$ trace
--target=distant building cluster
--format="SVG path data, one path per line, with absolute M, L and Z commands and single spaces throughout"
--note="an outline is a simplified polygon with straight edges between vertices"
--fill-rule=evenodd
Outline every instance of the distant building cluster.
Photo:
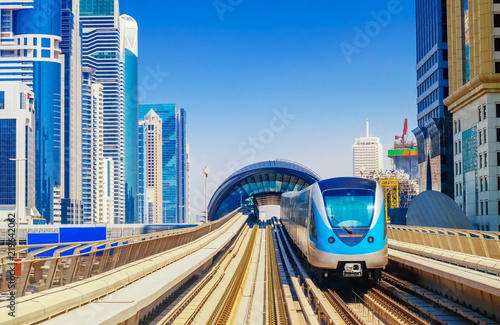
M 161 105 L 141 108 L 138 101 L 138 27 L 136 21 L 128 15 L 120 15 L 118 0 L 16 0 L 0 2 L 0 70 L 0 222 L 15 214 L 17 201 L 23 206 L 19 216 L 22 223 L 75 224 L 105 223 L 109 224 L 185 222 L 189 213 L 188 200 L 188 157 L 186 139 L 186 115 L 184 110 L 172 105 Z

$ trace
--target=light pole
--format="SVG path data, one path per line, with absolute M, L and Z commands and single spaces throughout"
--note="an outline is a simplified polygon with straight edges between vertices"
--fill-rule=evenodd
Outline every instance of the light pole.
M 21 205 L 20 200 L 20 196 L 19 181 L 20 171 L 19 162 L 28 160 L 25 158 L 12 158 L 8 159 L 16 162 L 16 247 L 19 247 L 19 233 L 20 213 L 20 207 Z
M 211 171 L 212 170 L 208 167 L 205 167 L 203 170 L 204 175 L 205 173 L 205 223 L 207 223 L 208 219 L 208 176 Z

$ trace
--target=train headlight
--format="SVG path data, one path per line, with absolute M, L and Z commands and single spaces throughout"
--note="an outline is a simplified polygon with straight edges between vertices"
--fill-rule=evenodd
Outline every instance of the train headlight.
M 335 238 L 331 236 L 331 237 L 328 238 L 328 242 L 331 244 L 333 244 L 335 242 Z
M 369 236 L 367 240 L 368 240 L 368 243 L 373 243 L 374 242 L 374 238 L 371 236 Z

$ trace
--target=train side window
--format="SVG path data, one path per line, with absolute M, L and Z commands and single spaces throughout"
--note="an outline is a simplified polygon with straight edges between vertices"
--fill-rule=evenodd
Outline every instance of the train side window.
M 309 228 L 311 236 L 315 239 L 317 240 L 316 226 L 315 221 L 314 207 L 311 206 L 310 223 L 310 228 Z

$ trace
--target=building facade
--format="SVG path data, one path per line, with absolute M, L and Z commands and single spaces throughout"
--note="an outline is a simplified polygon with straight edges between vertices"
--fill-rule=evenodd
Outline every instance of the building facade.
M 367 120 L 366 133 L 367 133 L 366 137 L 355 138 L 355 144 L 352 146 L 353 150 L 353 175 L 356 177 L 361 177 L 365 174 L 372 172 L 379 172 L 383 170 L 383 147 L 380 142 L 380 139 L 376 137 L 369 137 L 368 121 Z
M 82 176 L 89 173 L 82 161 L 82 135 L 86 134 L 82 127 L 82 93 L 81 85 L 82 79 L 81 56 L 81 45 L 79 19 L 79 0 L 62 0 L 61 39 L 60 45 L 63 61 L 64 75 L 63 82 L 64 86 L 63 97 L 64 105 L 62 127 L 63 125 L 63 152 L 62 175 L 63 179 L 61 187 L 62 199 L 62 223 L 83 223 L 83 213 L 89 214 L 89 206 L 88 201 L 82 201 L 84 187 L 88 187 L 88 177 L 82 185 Z M 86 195 L 88 196 L 88 189 Z
M 29 86 L 21 82 L 11 82 L 1 81 L 0 86 L 0 222 L 8 219 L 10 214 L 16 215 L 16 189 L 19 185 L 19 202 L 21 202 L 19 219 L 21 223 L 30 224 L 32 217 L 39 216 L 35 206 L 35 159 L 36 154 L 35 147 L 35 112 L 34 95 Z M 11 159 L 24 159 L 17 162 L 19 169 L 19 179 L 16 181 L 16 161 Z
M 91 88 L 92 92 L 92 192 L 92 210 L 91 208 L 92 223 L 103 223 L 110 224 L 114 223 L 113 210 L 109 208 L 108 197 L 109 195 L 106 186 L 106 161 L 104 157 L 104 103 L 103 86 L 100 84 L 92 84 Z
M 57 0 L 34 0 L 32 1 L 12 1 L 0 3 L 1 15 L 1 26 L 0 41 L 2 48 L 0 55 L 0 68 L 3 72 L 0 76 L 0 81 L 20 81 L 26 83 L 33 91 L 35 97 L 36 167 L 35 177 L 36 199 L 36 206 L 39 212 L 49 223 L 60 223 L 60 195 L 62 180 L 61 164 L 62 156 L 62 126 L 61 117 L 64 103 L 62 93 L 63 80 L 61 51 L 59 45 L 61 41 L 61 2 Z
M 164 223 L 171 223 L 184 222 L 186 214 L 187 186 L 186 127 L 186 114 L 184 108 L 179 108 L 174 104 L 148 104 L 139 106 L 139 118 L 143 119 L 146 114 L 152 109 L 158 114 L 162 121 L 162 215 Z
M 114 223 L 125 223 L 125 172 L 124 168 L 125 142 L 125 131 L 124 126 L 125 118 L 124 61 L 123 48 L 121 44 L 118 0 L 80 0 L 80 20 L 82 28 L 82 62 L 83 68 L 89 68 L 95 70 L 91 83 L 101 83 L 103 87 L 104 109 L 104 156 L 112 166 L 106 170 L 111 178 L 107 183 L 111 190 Z M 85 156 L 85 147 L 81 153 Z
M 447 28 L 447 13 L 446 0 L 437 1 L 427 0 L 416 0 L 416 17 L 417 81 L 417 115 L 418 127 L 412 131 L 417 139 L 420 191 L 430 189 L 442 192 L 453 198 L 452 141 L 451 115 L 443 101 L 449 94 L 449 86 Z
M 140 223 L 138 207 L 138 127 L 139 117 L 138 106 L 138 27 L 136 21 L 131 17 L 127 15 L 120 15 L 120 31 L 121 41 L 124 53 L 125 96 L 124 119 L 124 127 L 125 131 L 124 138 L 125 145 L 124 158 L 125 182 L 125 223 Z
M 147 142 L 145 122 L 143 121 L 139 121 L 138 147 L 139 153 L 139 161 L 138 184 L 138 213 L 142 224 L 143 223 L 148 223 L 148 219 L 146 197 L 146 192 L 147 184 L 146 186 L 147 168 Z
M 478 3 L 466 0 L 449 0 L 447 17 L 450 26 L 448 38 L 449 57 L 450 95 L 444 102 L 453 116 L 453 157 L 455 180 L 455 201 L 463 210 L 476 229 L 500 231 L 500 179 L 498 171 L 500 164 L 500 152 L 498 143 L 500 142 L 500 104 L 500 31 L 500 4 L 495 1 Z
M 163 194 L 162 171 L 162 121 L 158 114 L 151 109 L 144 118 L 144 123 L 146 135 L 146 163 L 147 169 L 146 176 L 146 188 L 148 212 L 147 218 L 149 224 L 159 224 L 163 223 L 162 198 Z

